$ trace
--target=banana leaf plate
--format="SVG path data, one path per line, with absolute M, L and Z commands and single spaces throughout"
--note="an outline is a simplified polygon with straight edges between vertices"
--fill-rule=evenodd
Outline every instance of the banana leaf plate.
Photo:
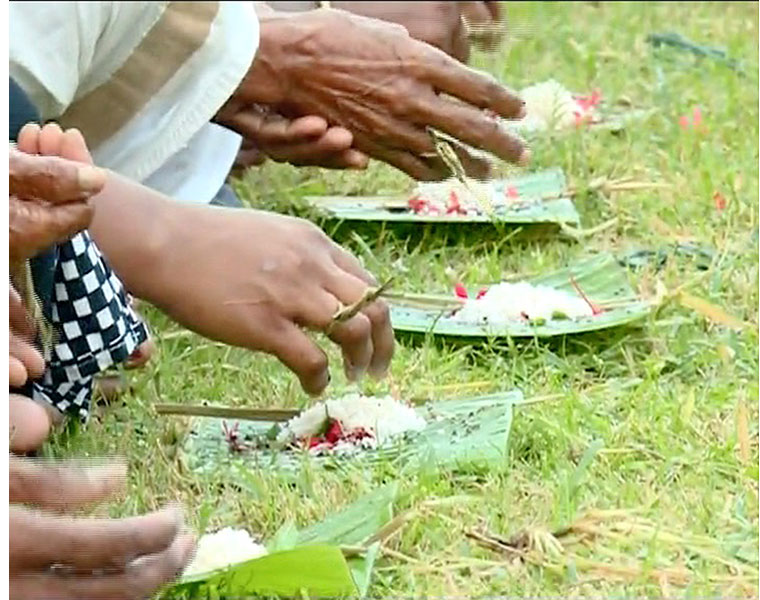
M 491 195 L 492 214 L 481 213 L 464 215 L 428 214 L 417 214 L 408 207 L 409 196 L 305 196 L 304 201 L 330 218 L 348 221 L 414 222 L 427 223 L 487 223 L 538 224 L 545 223 L 579 225 L 580 218 L 569 195 L 566 177 L 561 169 L 550 169 L 511 178 L 493 181 Z M 504 203 L 502 199 L 511 187 L 523 202 L 510 205 Z
M 457 337 L 483 338 L 488 337 L 548 337 L 582 333 L 626 325 L 644 318 L 651 312 L 652 305 L 636 296 L 628 281 L 627 274 L 611 254 L 602 254 L 549 274 L 526 280 L 535 285 L 544 285 L 576 294 L 573 279 L 589 299 L 605 308 L 602 313 L 594 316 L 574 319 L 554 319 L 535 323 L 522 320 L 516 320 L 507 324 L 488 324 L 464 322 L 450 318 L 458 302 L 450 295 L 395 295 L 388 299 L 393 328 L 399 331 Z
M 314 456 L 304 450 L 280 449 L 269 443 L 275 436 L 280 426 L 269 421 L 246 420 L 237 422 L 237 437 L 247 448 L 241 452 L 233 451 L 227 443 L 224 431 L 226 423 L 219 418 L 197 418 L 194 422 L 184 448 L 188 467 L 198 473 L 228 469 L 256 469 L 283 474 L 287 478 L 293 478 L 303 467 L 310 466 L 343 471 L 356 468 L 361 469 L 381 465 L 389 465 L 403 473 L 423 469 L 465 469 L 469 466 L 486 465 L 504 460 L 512 418 L 512 406 L 522 400 L 522 392 L 514 391 L 478 397 L 460 398 L 428 403 L 415 408 L 428 424 L 420 431 L 407 434 L 377 449 L 369 449 L 350 455 Z
M 251 597 L 255 596 L 304 597 L 365 597 L 369 588 L 373 566 L 379 550 L 378 536 L 382 528 L 390 522 L 393 516 L 393 504 L 398 494 L 398 487 L 395 483 L 380 487 L 322 521 L 301 530 L 297 529 L 292 521 L 286 522 L 267 544 L 268 555 L 211 572 L 182 578 L 161 594 L 160 600 L 186 600 Z

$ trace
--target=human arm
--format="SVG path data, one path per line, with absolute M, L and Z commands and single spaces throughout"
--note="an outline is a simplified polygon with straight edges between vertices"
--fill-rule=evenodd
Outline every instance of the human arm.
M 351 255 L 331 241 L 322 231 L 307 221 L 265 212 L 179 204 L 112 173 L 102 194 L 95 198 L 96 209 L 91 234 L 132 293 L 153 303 L 183 325 L 207 337 L 233 345 L 274 354 L 298 376 L 305 391 L 317 395 L 328 385 L 329 375 L 326 355 L 303 330 L 325 331 L 337 310 L 360 299 L 374 280 Z M 329 337 L 342 348 L 346 375 L 355 380 L 367 372 L 375 376 L 384 376 L 393 352 L 393 337 L 386 305 L 379 300 L 347 322 L 331 330 Z

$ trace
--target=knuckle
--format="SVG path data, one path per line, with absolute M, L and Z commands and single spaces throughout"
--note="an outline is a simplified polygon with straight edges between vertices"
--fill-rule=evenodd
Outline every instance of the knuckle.
M 328 367 L 328 362 L 326 357 L 320 353 L 313 353 L 303 359 L 301 370 L 302 374 L 308 377 L 316 377 L 325 371 Z

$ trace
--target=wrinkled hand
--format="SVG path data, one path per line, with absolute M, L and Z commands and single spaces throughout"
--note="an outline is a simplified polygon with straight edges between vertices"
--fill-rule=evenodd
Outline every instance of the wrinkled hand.
M 10 387 L 20 387 L 24 385 L 29 377 L 36 378 L 43 374 L 45 367 L 44 359 L 34 346 L 35 325 L 27 312 L 19 295 L 12 285 L 9 285 L 9 381 Z
M 176 578 L 188 563 L 194 548 L 193 537 L 182 532 L 183 522 L 181 511 L 170 509 L 139 517 L 120 519 L 75 518 L 58 513 L 109 498 L 124 486 L 126 469 L 121 464 L 85 468 L 64 464 L 42 463 L 29 459 L 9 457 L 9 489 L 11 505 L 9 509 L 9 566 L 10 598 L 21 600 L 64 600 L 86 598 L 90 600 L 136 600 L 150 597 L 159 587 Z
M 9 158 L 9 245 L 11 263 L 18 263 L 30 258 L 58 242 L 68 239 L 89 225 L 94 211 L 88 200 L 104 188 L 106 177 L 104 172 L 92 166 L 84 166 L 58 157 L 36 156 L 23 153 L 11 147 Z
M 319 228 L 304 220 L 258 211 L 188 206 L 183 208 L 185 216 L 176 230 L 160 273 L 161 286 L 149 299 L 181 324 L 207 337 L 230 344 L 275 355 L 298 376 L 305 391 L 312 394 L 320 394 L 330 381 L 326 355 L 301 328 L 325 332 L 335 313 L 344 306 L 360 300 L 368 287 L 376 283 L 355 258 L 329 239 Z M 391 359 L 394 343 L 387 306 L 378 300 L 360 313 L 331 331 L 328 336 L 342 348 L 346 375 L 352 381 L 367 372 L 376 377 L 384 375 Z
M 317 114 L 332 125 L 345 128 L 353 134 L 353 147 L 365 154 L 393 165 L 419 180 L 435 180 L 449 176 L 449 170 L 437 155 L 425 126 L 433 127 L 465 143 L 512 162 L 527 162 L 529 154 L 521 141 L 512 136 L 482 109 L 487 109 L 504 118 L 522 118 L 524 110 L 522 101 L 487 75 L 470 69 L 430 45 L 412 39 L 404 27 L 335 10 L 317 10 L 306 13 L 262 15 L 260 47 L 249 73 L 233 96 L 216 117 L 219 122 L 249 138 L 241 109 L 254 104 L 266 105 L 276 112 L 290 118 Z
M 341 127 L 330 127 L 323 118 L 315 116 L 307 116 L 291 120 L 269 112 L 262 107 L 252 106 L 238 114 L 240 126 L 245 128 L 247 135 L 236 160 L 235 169 L 240 169 L 263 163 L 267 157 L 278 162 L 285 162 L 298 166 L 316 166 L 339 169 L 364 169 L 369 159 L 364 154 L 352 148 L 353 137 L 349 131 Z

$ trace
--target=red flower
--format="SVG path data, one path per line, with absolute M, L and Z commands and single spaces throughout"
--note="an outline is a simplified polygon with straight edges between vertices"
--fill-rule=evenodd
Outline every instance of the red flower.
M 717 211 L 721 212 L 726 209 L 727 203 L 727 199 L 717 190 L 713 195 L 713 199 L 715 207 Z
M 456 193 L 453 189 L 450 193 L 449 198 L 447 205 L 446 214 L 466 214 L 466 210 L 464 210 Z
M 337 420 L 331 420 L 327 430 L 324 437 L 327 442 L 332 445 L 335 444 L 342 439 L 344 434 L 340 422 Z
M 468 294 L 467 290 L 463 284 L 461 283 L 457 283 L 454 288 L 455 294 L 458 298 L 464 299 L 468 299 Z
M 696 130 L 704 131 L 703 122 L 703 116 L 699 105 L 692 108 L 692 116 L 684 115 L 680 116 L 678 121 L 681 128 L 685 130 L 693 127 Z
M 484 287 L 479 290 L 476 296 L 476 299 L 480 299 L 485 296 L 489 289 Z
M 418 213 L 422 212 L 427 206 L 428 204 L 427 200 L 423 199 L 419 195 L 415 195 L 409 199 L 408 204 L 409 207 L 413 212 Z
M 507 198 L 514 199 L 519 198 L 519 193 L 517 189 L 513 186 L 508 186 L 506 190 L 505 191 L 505 195 Z

